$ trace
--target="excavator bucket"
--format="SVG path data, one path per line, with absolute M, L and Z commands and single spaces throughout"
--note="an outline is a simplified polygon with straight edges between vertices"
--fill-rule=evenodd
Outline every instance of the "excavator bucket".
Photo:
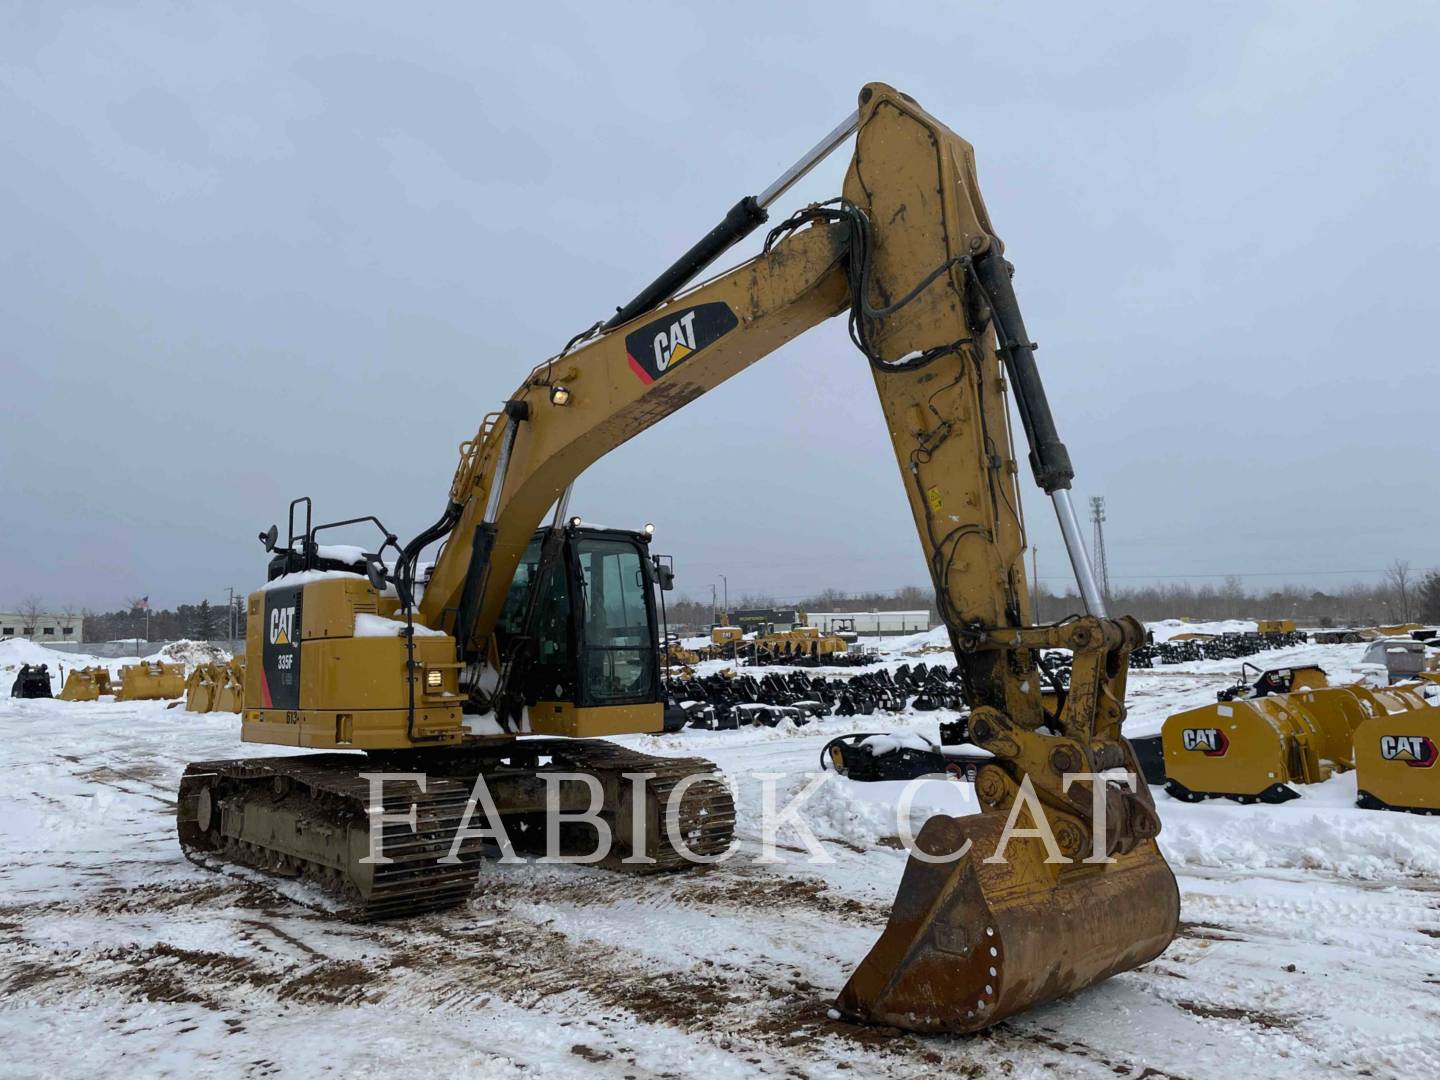
M 109 669 L 99 666 L 71 669 L 67 675 L 65 683 L 57 698 L 66 701 L 96 701 L 100 696 L 113 694 Z
M 214 710 L 218 688 L 224 665 L 211 663 L 202 663 L 197 665 L 186 680 L 185 689 L 186 710 L 195 713 L 207 713 Z
M 221 677 L 217 685 L 212 707 L 213 711 L 238 713 L 242 710 L 244 694 L 245 657 L 236 657 L 221 669 Z
M 115 692 L 115 701 L 160 700 L 178 698 L 185 694 L 186 684 L 183 664 L 171 664 L 155 661 L 143 661 L 137 664 L 123 667 L 120 673 L 120 683 Z
M 995 859 L 1008 814 L 990 811 L 961 818 L 937 815 L 923 826 L 905 870 L 888 925 L 838 997 L 837 1008 L 850 1018 L 917 1031 L 970 1032 L 1154 959 L 1170 944 L 1178 920 L 1179 898 L 1174 877 L 1152 839 L 1107 863 L 1046 863 L 1047 851 L 1040 839 L 1013 835 L 999 862 Z M 967 852 L 955 861 L 937 862 L 960 850 Z

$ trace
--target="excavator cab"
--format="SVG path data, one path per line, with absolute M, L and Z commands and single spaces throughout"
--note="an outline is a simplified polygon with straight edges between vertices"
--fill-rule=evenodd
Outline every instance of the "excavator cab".
M 562 714 L 569 708 L 613 710 L 613 719 L 647 708 L 655 713 L 654 731 L 659 729 L 662 694 L 658 660 L 659 636 L 654 592 L 661 583 L 649 551 L 650 533 L 593 527 L 573 519 L 564 526 L 536 532 L 517 566 L 496 627 L 496 644 L 502 664 L 509 672 L 506 688 L 525 709 Z

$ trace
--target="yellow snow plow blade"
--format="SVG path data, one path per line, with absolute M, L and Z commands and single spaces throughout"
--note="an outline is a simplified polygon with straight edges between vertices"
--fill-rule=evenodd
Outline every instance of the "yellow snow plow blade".
M 1372 809 L 1404 810 L 1428 814 L 1440 814 L 1440 731 L 1440 707 L 1426 704 L 1408 710 L 1378 714 L 1365 721 L 1355 732 L 1354 752 L 1357 771 L 1358 805 Z
M 1406 686 L 1378 688 L 1357 684 L 1301 690 L 1222 702 L 1174 714 L 1161 729 L 1168 792 L 1175 798 L 1193 802 L 1209 797 L 1224 797 L 1243 802 L 1284 802 L 1299 796 L 1290 784 L 1315 784 L 1356 766 L 1361 727 L 1378 719 L 1399 722 L 1413 711 L 1430 709 L 1417 688 Z
M 115 701 L 130 701 L 178 698 L 184 695 L 186 687 L 184 665 L 150 661 L 143 661 L 137 664 L 123 667 L 120 673 L 120 683 L 115 692 Z
M 1008 816 L 990 812 L 959 818 L 938 815 L 927 822 L 916 839 L 916 851 L 934 859 L 971 846 L 960 860 L 939 865 L 912 852 L 886 929 L 844 988 L 836 1005 L 852 1018 L 918 1031 L 970 1032 L 1154 959 L 1173 940 L 1180 904 L 1175 879 L 1152 839 L 1106 864 L 1046 864 L 1047 852 L 1041 839 L 1011 838 L 1001 863 L 993 861 Z

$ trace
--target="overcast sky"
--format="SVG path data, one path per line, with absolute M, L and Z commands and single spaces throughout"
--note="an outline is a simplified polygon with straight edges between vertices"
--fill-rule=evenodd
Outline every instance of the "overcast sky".
M 1105 495 L 1111 573 L 1122 582 L 1244 574 L 1253 588 L 1289 580 L 1325 587 L 1375 577 L 1391 558 L 1440 565 L 1437 213 L 1437 8 L 1433 3 L 1151 4 L 996 3 L 654 4 L 43 4 L 2 0 L 0 17 L 0 608 L 27 597 L 107 609 L 141 593 L 163 606 L 255 587 L 265 564 L 255 535 L 306 493 L 326 519 L 374 513 L 405 535 L 442 510 L 459 444 L 535 363 L 635 292 L 746 194 L 756 192 L 853 108 L 862 83 L 882 79 L 904 89 L 976 147 L 984 195 L 1007 248 L 1058 424 L 1077 466 L 1076 496 Z M 680 591 L 700 596 L 727 574 L 731 595 L 921 584 L 927 579 L 869 373 L 834 319 L 601 461 L 578 484 L 573 510 L 610 525 L 657 524 L 657 548 L 676 555 Z M 1047 505 L 1027 496 L 1042 576 L 1061 586 L 1068 571 Z M 789 194 L 775 216 L 838 192 L 845 152 Z

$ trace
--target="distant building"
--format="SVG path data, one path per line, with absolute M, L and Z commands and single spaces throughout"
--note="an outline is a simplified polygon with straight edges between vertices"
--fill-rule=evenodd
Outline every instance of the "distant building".
M 805 613 L 795 608 L 753 608 L 751 609 L 738 609 L 730 613 L 721 612 L 718 625 L 739 627 L 746 633 L 788 631 L 807 624 Z
M 809 625 L 819 628 L 823 632 L 839 632 L 851 630 L 862 636 L 895 636 L 923 632 L 931 628 L 930 613 L 926 610 L 905 611 L 867 611 L 807 612 Z
M 83 640 L 83 618 L 78 615 L 37 614 L 32 617 L 16 612 L 0 612 L 0 640 L 11 639 L 22 637 L 29 638 L 40 644 L 56 641 L 78 642 Z

